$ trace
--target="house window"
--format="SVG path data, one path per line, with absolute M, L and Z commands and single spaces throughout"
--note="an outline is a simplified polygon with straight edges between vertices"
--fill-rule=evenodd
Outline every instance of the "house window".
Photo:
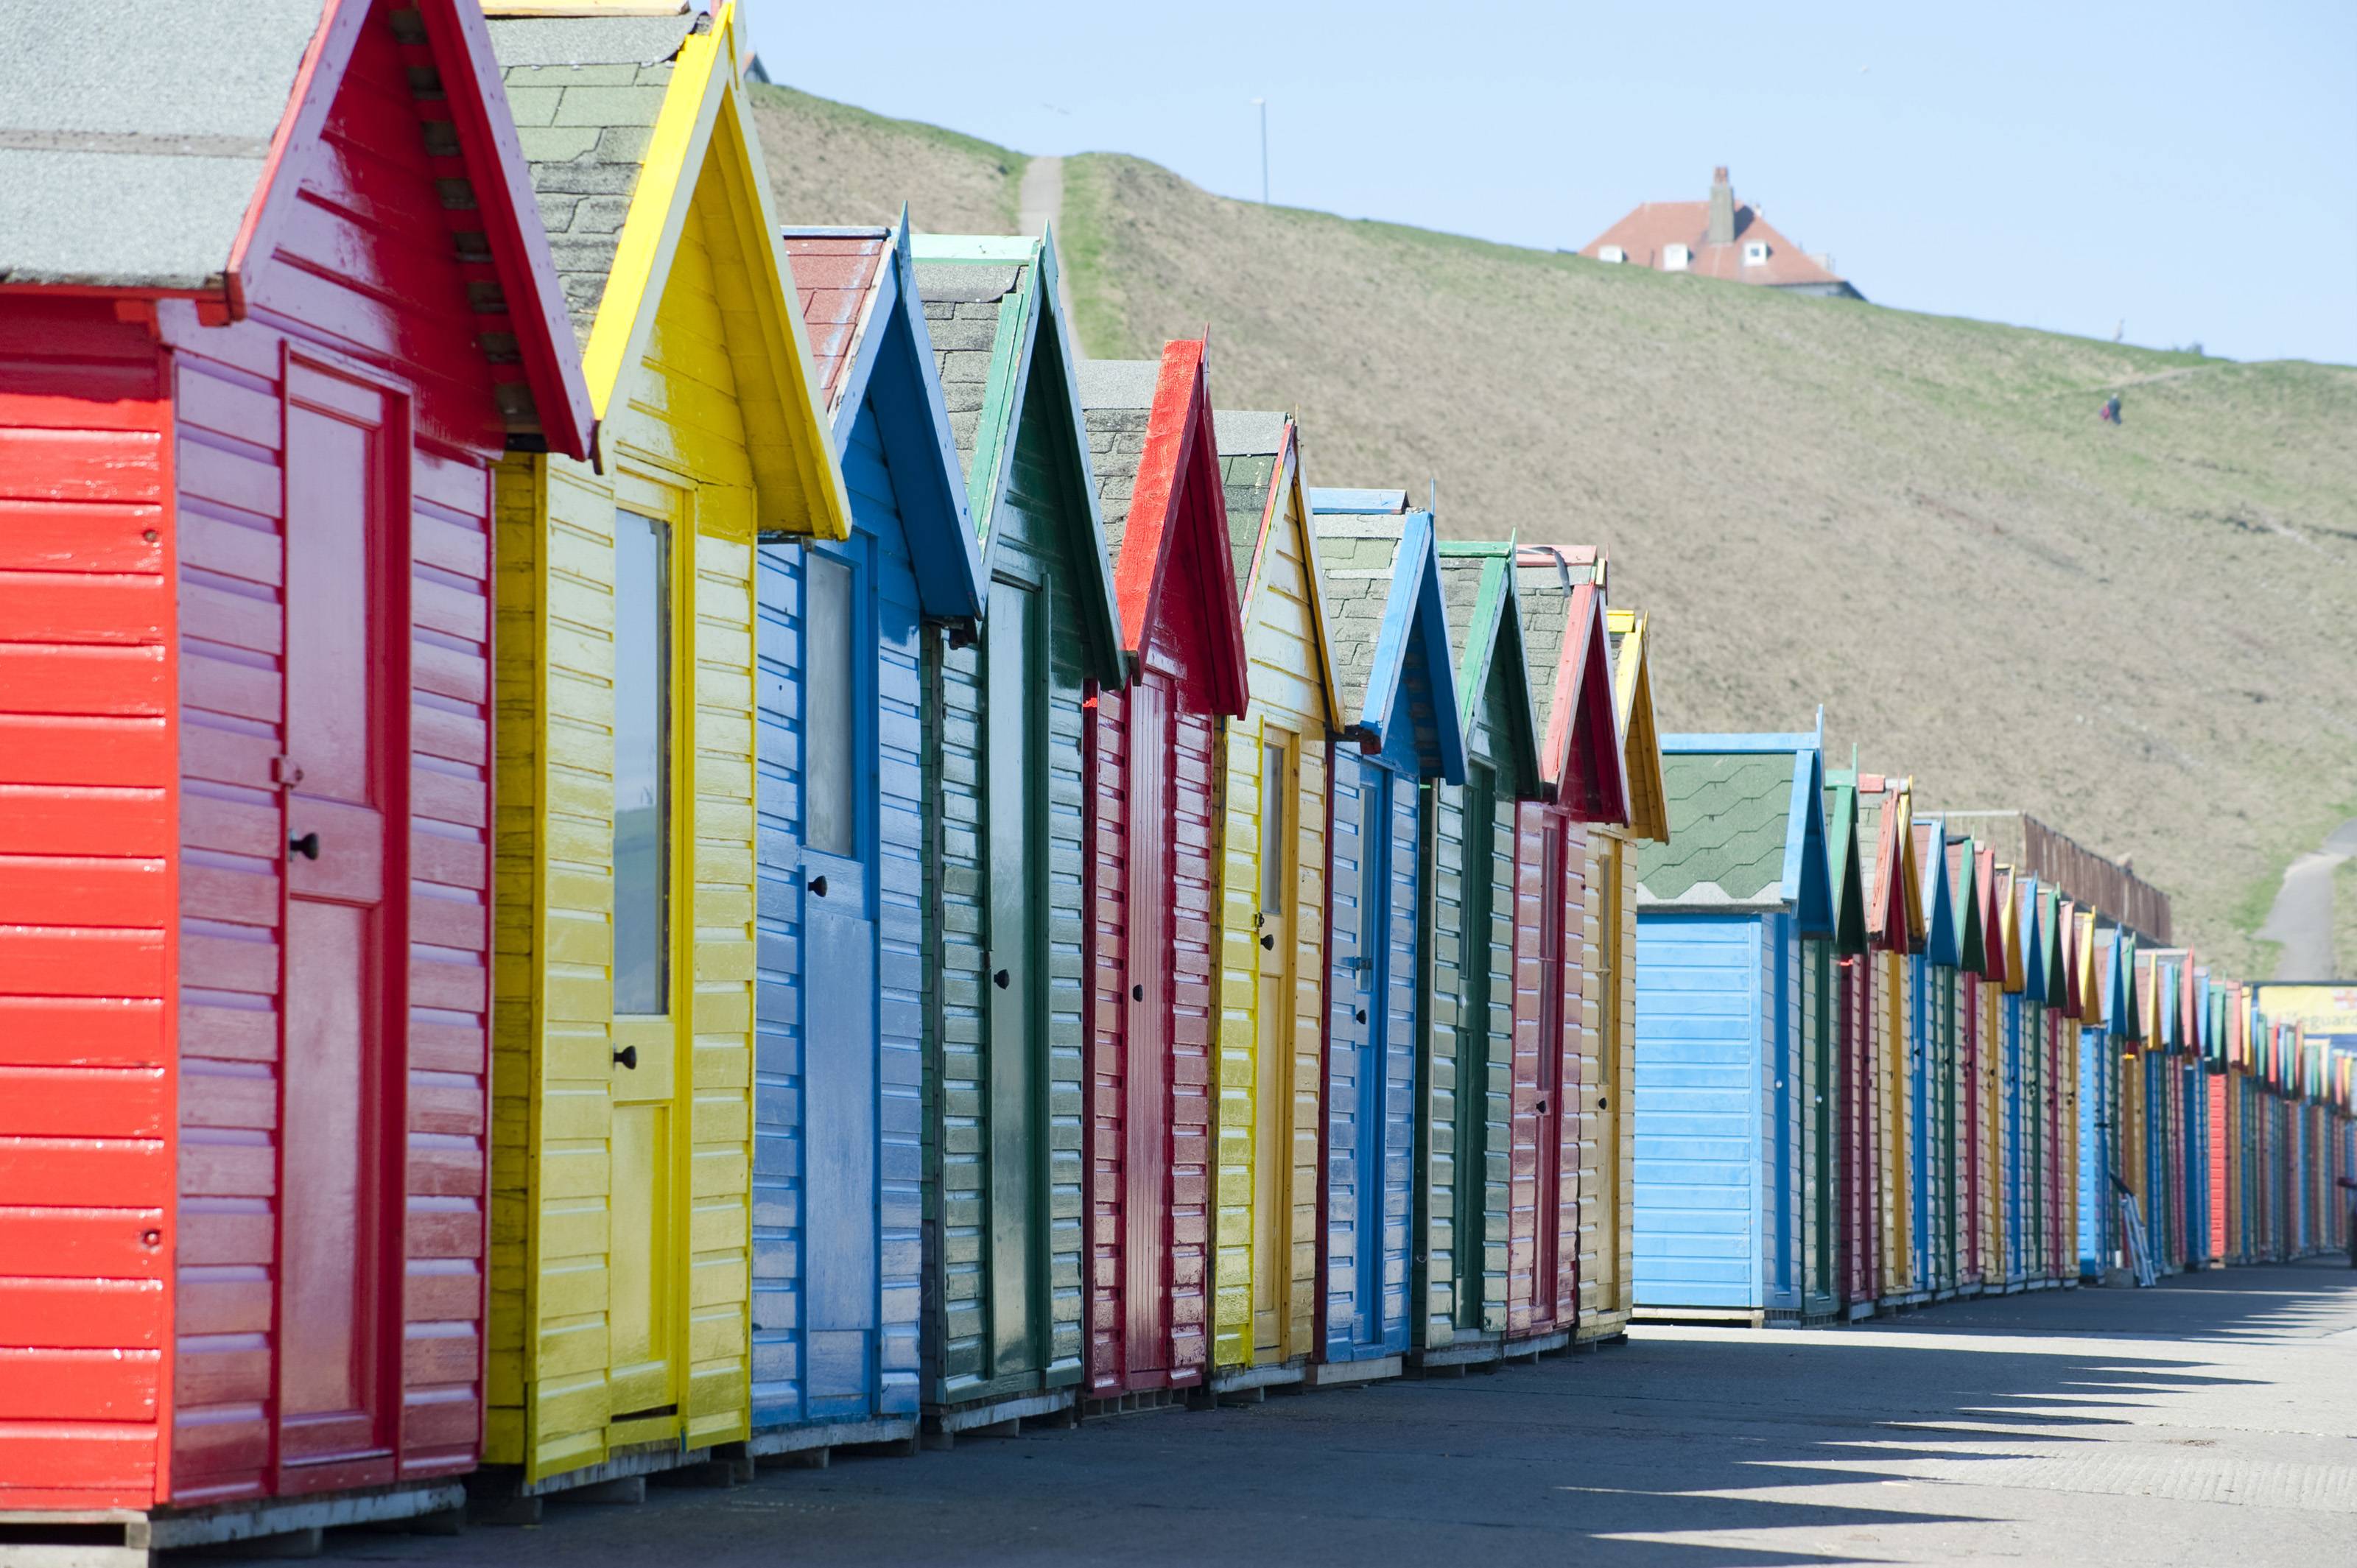
M 1663 254 L 1663 269 L 1678 273 L 1689 269 L 1692 253 L 1690 246 L 1681 243 L 1671 243 L 1664 247 Z
M 1743 252 L 1743 263 L 1748 266 L 1762 265 L 1767 262 L 1769 255 L 1769 246 L 1765 242 L 1746 242 Z
M 1624 263 L 1626 259 L 1625 250 L 1620 245 L 1607 245 L 1599 248 L 1598 259 L 1603 263 L 1616 264 Z

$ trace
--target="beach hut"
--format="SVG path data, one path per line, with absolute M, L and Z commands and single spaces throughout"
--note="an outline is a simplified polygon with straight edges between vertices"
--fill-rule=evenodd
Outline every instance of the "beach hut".
M 1119 688 L 1128 677 L 1117 599 L 1098 510 L 1069 328 L 1060 312 L 1051 238 L 916 236 L 914 263 L 987 585 L 982 628 L 974 639 L 945 634 L 926 642 L 923 682 L 942 717 L 928 744 L 919 786 L 930 807 L 922 899 L 940 915 L 922 950 L 924 1060 L 920 1109 L 924 1245 L 920 1387 L 927 1442 L 1071 1410 L 1085 1372 L 1085 1071 L 1093 1007 L 1081 960 L 1090 919 L 1086 777 L 1092 688 Z
M 2072 961 L 2075 907 L 2051 886 L 2042 888 L 2041 930 L 2047 999 L 2040 1045 L 2043 1091 L 2040 1116 L 2042 1147 L 2040 1164 L 2043 1223 L 2039 1235 L 2040 1270 L 2050 1283 L 2074 1287 L 2077 1274 L 2066 1253 L 2072 1206 L 2065 1174 L 2070 1167 L 2068 1133 L 2075 1125 L 2075 1051 L 2064 1054 L 2065 1033 L 2073 1029 L 2078 1005 L 2074 970 Z
M 1803 938 L 1832 935 L 1835 903 L 1827 882 L 1821 736 L 1808 734 L 1664 736 L 1662 749 L 1670 840 L 1640 848 L 1635 1160 L 1634 1305 L 1638 1314 L 1758 1323 L 1803 1313 Z
M 1596 924 L 1593 1006 L 1598 1047 L 1592 1072 L 1583 1068 L 1581 1105 L 1581 1305 L 1577 1337 L 1584 1341 L 1622 1338 L 1632 1309 L 1634 1094 L 1637 1002 L 1637 854 L 1641 843 L 1666 843 L 1670 830 L 1649 666 L 1652 635 L 1649 617 L 1633 609 L 1606 609 L 1629 816 L 1625 825 L 1596 824 L 1591 839 L 1588 892 Z
M 1877 966 L 1869 955 L 1865 877 L 1859 849 L 1859 802 L 1855 770 L 1828 774 L 1825 804 L 1829 886 L 1833 899 L 1833 999 L 1835 1072 L 1825 1091 L 1836 1110 L 1833 1167 L 1837 1297 L 1839 1309 L 1851 1319 L 1870 1315 L 1880 1294 L 1882 1225 L 1880 1017 L 1876 1004 Z
M 511 447 L 587 453 L 591 409 L 480 15 L 450 3 L 190 4 L 19 9 L 0 69 L 0 95 L 21 113 L 0 156 L 0 186 L 40 219 L 0 233 L 0 1509 L 74 1510 L 81 1544 L 170 1546 L 450 1509 L 482 1443 L 487 1151 L 492 465 Z
M 1913 1156 L 1913 1119 L 1922 1023 L 1917 1013 L 1911 954 L 1923 944 L 1924 922 L 1921 891 L 1912 855 L 1912 782 L 1892 776 L 1852 772 L 1858 812 L 1858 855 L 1872 985 L 1873 1081 L 1878 1108 L 1874 1130 L 1877 1158 L 1875 1222 L 1878 1232 L 1878 1272 L 1870 1283 L 1878 1303 L 1893 1306 L 1917 1305 L 1926 1294 L 1917 1255 Z
M 1331 783 L 1328 1046 L 1322 1207 L 1328 1228 L 1319 1260 L 1320 1361 L 1310 1369 L 1311 1381 L 1329 1382 L 1395 1375 L 1411 1343 L 1412 1283 L 1417 1269 L 1415 1160 L 1427 1100 L 1417 1072 L 1426 1017 L 1426 854 L 1435 822 L 1427 783 L 1465 784 L 1467 762 L 1430 511 L 1408 511 L 1401 490 L 1311 490 L 1338 684 L 1347 722 Z
M 850 521 L 737 68 L 733 12 L 716 16 L 522 17 L 490 26 L 542 211 L 547 217 L 600 428 L 596 465 L 538 453 L 511 456 L 499 470 L 498 937 L 494 972 L 494 1122 L 491 1379 L 485 1456 L 516 1518 L 533 1516 L 540 1493 L 673 1467 L 749 1435 L 757 875 L 755 542 L 759 535 L 845 537 Z
M 1445 542 L 1437 550 L 1444 601 L 1455 642 L 1456 695 L 1464 732 L 1467 782 L 1435 786 L 1429 908 L 1431 1007 L 1419 1077 L 1427 1089 L 1418 1173 L 1422 1271 L 1414 1342 L 1415 1359 L 1426 1367 L 1497 1358 L 1505 1347 L 1552 1348 L 1568 1342 L 1577 1306 L 1579 1131 L 1572 1105 L 1586 1043 L 1586 843 L 1544 812 L 1530 649 L 1521 614 L 1513 543 Z M 1592 679 L 1592 712 L 1606 725 L 1606 757 L 1617 773 L 1609 674 L 1599 666 Z M 1602 610 L 1590 595 L 1588 636 L 1601 648 Z
M 1954 1160 L 1961 1101 L 1959 1043 L 1960 997 L 1958 976 L 1963 953 L 1959 908 L 1952 883 L 1943 822 L 1936 817 L 1914 819 L 1910 824 L 1911 850 L 1925 921 L 1923 941 L 1910 956 L 1910 1012 L 1915 1021 L 1914 1084 L 1910 1104 L 1917 1266 L 1921 1285 L 1934 1300 L 1952 1296 L 1957 1288 L 1957 1249 L 1960 1188 Z
M 2075 1044 L 2077 1062 L 2077 1128 L 2073 1166 L 2077 1272 L 2083 1281 L 2101 1283 L 2117 1248 L 2111 1174 L 2116 1167 L 2115 1144 L 2118 1123 L 2115 1090 L 2119 1048 L 2113 1033 L 2119 1020 L 2118 954 L 2122 934 L 2117 927 L 2104 925 L 2093 911 L 2082 908 L 2077 914 L 2082 1009 Z
M 1984 1292 L 2002 1293 L 2007 1285 L 2005 1226 L 2007 1216 L 2005 1144 L 2007 1081 L 2005 1044 L 2006 985 L 2015 923 L 2008 914 L 2008 878 L 2001 881 L 1993 849 L 1974 840 L 1975 888 L 1981 910 L 1984 961 L 1975 1005 L 1980 1106 L 1975 1135 L 1980 1178 L 1977 1262 Z
M 1333 739 L 1345 726 L 1334 673 L 1316 536 L 1312 531 L 1296 423 L 1284 413 L 1219 411 L 1215 415 L 1247 661 L 1248 710 L 1225 728 L 1225 810 L 1222 823 L 1221 961 L 1213 1172 L 1212 1384 L 1216 1391 L 1299 1381 L 1316 1345 L 1318 1256 L 1323 1240 L 1319 1158 L 1326 1019 L 1329 805 Z
M 1083 361 L 1078 379 L 1125 639 L 1127 682 L 1093 684 L 1084 748 L 1088 910 L 1083 961 L 1090 998 L 1084 1152 L 1086 1393 L 1103 1402 L 1200 1384 L 1210 1367 L 1212 1058 L 1218 1030 L 1221 730 L 1246 709 L 1246 660 L 1202 341 L 1169 341 L 1158 360 Z
M 920 897 L 928 807 L 919 787 L 927 736 L 942 716 L 924 698 L 924 643 L 946 625 L 970 635 L 982 607 L 979 553 L 920 299 L 906 218 L 895 228 L 788 229 L 782 237 L 813 355 L 815 385 L 849 499 L 851 532 L 843 539 L 762 539 L 756 560 L 758 876 L 752 1192 L 751 1451 L 754 1455 L 912 1439 L 918 1415 L 920 1230 L 921 952 L 936 910 Z
M 1515 579 L 1541 738 L 1540 767 L 1549 794 L 1543 807 L 1523 808 L 1562 838 L 1586 895 L 1586 911 L 1571 910 L 1566 938 L 1583 941 L 1587 959 L 1580 976 L 1587 1024 L 1572 1032 L 1576 1075 L 1564 1085 L 1577 1164 L 1565 1179 L 1577 1182 L 1578 1339 L 1598 1340 L 1624 1334 L 1630 1308 L 1630 1257 L 1633 1240 L 1630 1203 L 1635 1004 L 1635 844 L 1666 840 L 1667 827 L 1648 663 L 1646 618 L 1604 606 L 1609 561 L 1594 547 L 1523 546 L 1515 556 Z

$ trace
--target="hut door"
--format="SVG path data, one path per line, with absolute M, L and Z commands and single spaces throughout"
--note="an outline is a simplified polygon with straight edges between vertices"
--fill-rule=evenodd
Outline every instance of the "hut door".
M 1168 1365 L 1169 1127 L 1173 895 L 1171 688 L 1166 676 L 1147 672 L 1128 693 L 1128 1022 L 1124 1077 L 1125 1370 L 1131 1376 L 1165 1370 Z
M 1351 1180 L 1355 1194 L 1351 1339 L 1371 1348 L 1382 1339 L 1386 1189 L 1387 1078 L 1392 1020 L 1390 1015 L 1392 932 L 1395 916 L 1392 899 L 1393 775 L 1378 764 L 1360 763 L 1361 826 L 1361 942 L 1357 1015 L 1365 1025 L 1355 1057 L 1351 1098 L 1355 1141 Z
M 1562 1069 L 1566 1042 L 1566 902 L 1567 895 L 1563 824 L 1550 820 L 1542 832 L 1540 875 L 1541 913 L 1534 1146 L 1537 1163 L 1532 1308 L 1533 1326 L 1550 1325 L 1556 1319 L 1561 1294 L 1557 1281 L 1561 1225 Z
M 1261 789 L 1257 986 L 1254 1133 L 1253 1342 L 1255 1363 L 1281 1357 L 1290 1260 L 1292 1133 L 1295 1003 L 1291 977 L 1297 890 L 1294 863 L 1296 780 L 1292 737 L 1271 727 L 1265 731 Z
M 986 1230 L 991 1377 L 1039 1369 L 1045 1283 L 1038 1261 L 1042 1239 L 1045 1140 L 1041 1112 L 1041 1068 L 1034 1041 L 1039 940 L 1038 912 L 1044 902 L 1038 782 L 1045 768 L 1045 735 L 1038 698 L 1046 686 L 1044 614 L 1037 589 L 1001 579 L 993 583 L 986 623 L 985 865 L 988 873 L 987 965 Z
M 1484 1326 L 1484 1263 L 1488 1239 L 1488 1097 L 1493 1056 L 1493 1002 L 1498 999 L 1501 963 L 1493 931 L 1494 894 L 1498 877 L 1494 770 L 1483 762 L 1469 762 L 1467 782 L 1459 793 L 1463 803 L 1458 949 L 1460 999 L 1455 1066 L 1452 1240 L 1454 1325 L 1476 1331 Z M 1505 959 L 1503 996 L 1512 1006 L 1511 948 Z M 1504 1046 L 1507 1067 L 1513 1070 L 1511 1025 Z
M 394 1043 L 406 1011 L 402 908 L 386 892 L 405 883 L 387 820 L 400 812 L 405 766 L 405 630 L 390 610 L 404 603 L 394 466 L 407 456 L 387 392 L 296 365 L 289 369 L 285 413 L 285 887 L 276 1443 L 283 1491 L 391 1479 L 384 1385 L 399 1373 L 382 1343 L 399 1325 L 400 1286 L 384 1262 L 398 1235 L 400 1153 L 386 1126 L 399 1100 Z
M 681 836 L 675 789 L 679 647 L 673 529 L 665 521 L 625 510 L 616 515 L 612 970 L 613 1024 L 609 1067 L 608 1346 L 610 1424 L 648 1422 L 643 1435 L 657 1436 L 680 1414 L 675 1340 L 683 1260 L 676 1237 L 677 1160 L 674 897 L 680 875 L 673 852 Z
M 877 794 L 876 691 L 878 650 L 864 538 L 842 545 L 807 548 L 803 560 L 802 706 L 803 1101 L 806 1192 L 802 1266 L 806 1319 L 805 1413 L 812 1418 L 866 1415 L 874 1386 L 879 1309 L 877 1219 L 878 1081 L 873 811 L 865 806 Z

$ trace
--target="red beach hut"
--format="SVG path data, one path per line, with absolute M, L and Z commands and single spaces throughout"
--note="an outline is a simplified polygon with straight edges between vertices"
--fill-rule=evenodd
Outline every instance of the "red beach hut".
M 1209 1366 L 1211 1058 L 1218 1026 L 1220 719 L 1242 716 L 1247 704 L 1245 653 L 1202 341 L 1170 341 L 1158 361 L 1083 361 L 1078 379 L 1130 671 L 1125 687 L 1095 687 L 1084 742 L 1089 1016 L 1084 1122 L 1084 1396 L 1095 1402 L 1200 1383 Z
M 490 465 L 511 445 L 587 454 L 589 403 L 479 10 L 458 0 L 332 0 L 312 6 L 179 0 L 175 5 L 41 7 L 0 67 L 0 98 L 72 111 L 55 135 L 0 151 L 0 184 L 54 192 L 49 220 L 0 239 L 0 1509 L 176 1509 L 139 1528 L 156 1547 L 214 1538 L 202 1505 L 240 1500 L 239 1535 L 287 1528 L 283 1499 L 340 1491 L 339 1522 L 448 1508 L 481 1440 L 489 995 Z

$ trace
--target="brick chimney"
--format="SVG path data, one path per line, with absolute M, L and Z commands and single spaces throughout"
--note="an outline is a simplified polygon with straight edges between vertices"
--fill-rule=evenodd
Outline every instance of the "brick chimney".
M 1715 169 L 1709 198 L 1707 227 L 1704 242 L 1707 244 L 1729 244 L 1735 241 L 1735 206 L 1727 168 L 1722 165 Z

